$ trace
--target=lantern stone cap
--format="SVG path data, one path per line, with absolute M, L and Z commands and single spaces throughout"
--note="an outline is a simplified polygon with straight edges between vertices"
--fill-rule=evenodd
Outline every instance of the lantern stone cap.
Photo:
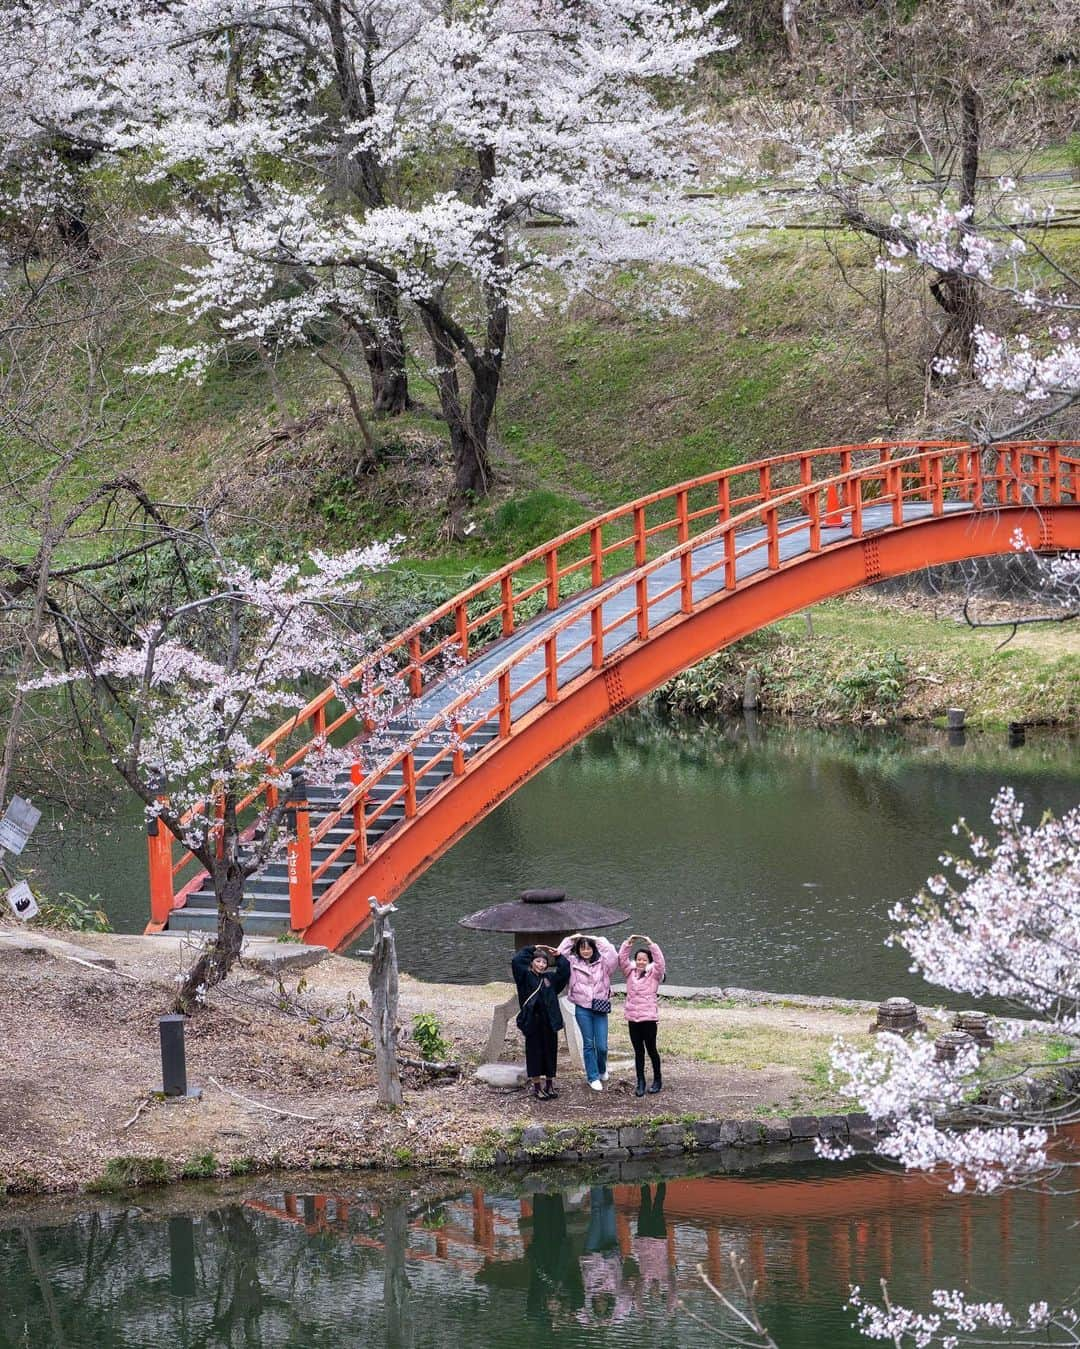
M 458 920 L 461 925 L 474 930 L 513 933 L 554 933 L 587 932 L 625 922 L 629 917 L 628 913 L 587 901 L 567 897 L 565 890 L 549 888 L 524 890 L 518 900 L 490 906 Z

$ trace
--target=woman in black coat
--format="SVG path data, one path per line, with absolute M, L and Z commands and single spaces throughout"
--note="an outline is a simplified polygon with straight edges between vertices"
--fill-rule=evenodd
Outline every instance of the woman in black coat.
M 564 1027 L 558 996 L 568 983 L 570 976 L 570 963 L 548 946 L 526 946 L 517 951 L 512 960 L 512 969 L 517 989 L 520 1010 L 517 1016 L 517 1024 L 525 1039 L 527 1075 L 532 1084 L 533 1095 L 540 1100 L 553 1099 L 559 1095 L 553 1084 L 557 1071 L 557 1032 Z

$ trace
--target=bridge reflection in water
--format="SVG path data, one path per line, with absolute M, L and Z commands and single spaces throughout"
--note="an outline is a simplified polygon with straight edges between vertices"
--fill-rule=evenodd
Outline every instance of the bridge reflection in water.
M 993 1198 L 949 1195 L 939 1179 L 885 1172 L 860 1165 L 853 1173 L 804 1173 L 793 1179 L 716 1176 L 591 1185 L 563 1191 L 538 1189 L 512 1198 L 477 1186 L 408 1217 L 394 1252 L 382 1232 L 387 1206 L 354 1195 L 289 1193 L 246 1201 L 249 1209 L 317 1236 L 332 1236 L 417 1267 L 434 1264 L 492 1290 L 521 1295 L 517 1303 L 501 1301 L 501 1315 L 570 1326 L 607 1325 L 679 1310 L 693 1318 L 722 1319 L 701 1277 L 738 1299 L 733 1257 L 756 1285 L 760 1307 L 795 1316 L 800 1303 L 828 1303 L 839 1312 L 853 1284 L 876 1293 L 883 1278 L 895 1293 L 926 1304 L 932 1287 L 955 1286 L 1010 1302 L 1041 1296 L 1033 1271 L 1051 1269 L 1051 1229 L 1060 1236 L 1063 1201 L 1044 1194 L 1007 1193 Z M 1066 1201 L 1080 1215 L 1080 1193 Z
M 1015 1193 L 992 1198 L 956 1198 L 925 1177 L 886 1173 L 866 1163 L 772 1167 L 739 1174 L 691 1176 L 633 1159 L 572 1189 L 569 1175 L 493 1176 L 480 1186 L 440 1177 L 339 1176 L 324 1190 L 280 1189 L 269 1181 L 28 1208 L 0 1206 L 0 1349 L 37 1343 L 91 1349 L 143 1349 L 147 1346 L 386 1346 L 395 1349 L 515 1349 L 559 1343 L 560 1349 L 717 1349 L 721 1328 L 737 1328 L 700 1276 L 737 1298 L 733 1255 L 756 1282 L 761 1315 L 782 1349 L 849 1349 L 865 1345 L 844 1305 L 852 1283 L 876 1297 L 883 1277 L 897 1303 L 926 1308 L 933 1288 L 955 1286 L 1021 1310 L 1040 1298 L 1075 1303 L 1080 1198 Z

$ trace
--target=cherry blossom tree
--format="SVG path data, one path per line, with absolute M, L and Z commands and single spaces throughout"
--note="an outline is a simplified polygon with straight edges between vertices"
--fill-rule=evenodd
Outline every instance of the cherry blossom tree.
M 50 607 L 63 666 L 27 683 L 36 689 L 65 685 L 82 694 L 82 707 L 118 773 L 144 803 L 150 830 L 165 825 L 207 870 L 218 905 L 217 933 L 185 976 L 176 1008 L 190 1012 L 206 990 L 224 979 L 241 952 L 244 885 L 287 842 L 290 777 L 277 766 L 299 746 L 301 726 L 277 748 L 278 760 L 259 747 L 269 727 L 305 707 L 313 681 L 333 683 L 364 719 L 378 726 L 405 706 L 408 694 L 392 670 L 378 670 L 346 687 L 348 672 L 371 655 L 374 643 L 360 606 L 373 574 L 393 558 L 392 542 L 360 547 L 334 558 L 314 551 L 303 563 L 256 568 L 223 557 L 208 532 L 186 541 L 170 594 L 160 588 L 118 600 L 115 589 L 54 594 Z M 338 750 L 316 740 L 303 762 L 308 779 L 330 776 L 362 751 Z M 245 797 L 268 788 L 275 790 L 254 831 L 243 831 L 238 808 Z
M 687 199 L 686 189 L 713 180 L 723 166 L 708 118 L 676 102 L 701 60 L 729 44 L 718 26 L 719 5 L 696 6 L 681 0 L 498 0 L 447 6 L 430 0 L 291 0 L 272 6 L 245 0 L 190 0 L 173 6 L 56 0 L 44 10 L 36 48 L 68 54 L 48 68 L 58 88 L 33 123 L 65 120 L 69 134 L 102 142 L 113 159 L 166 187 L 164 203 L 148 213 L 148 227 L 186 245 L 185 273 L 170 303 L 201 329 L 188 345 L 161 348 L 145 369 L 197 374 L 227 343 L 248 342 L 271 354 L 298 343 L 322 351 L 331 333 L 352 333 L 371 365 L 375 398 L 403 405 L 405 337 L 423 339 L 422 363 L 435 385 L 453 449 L 456 502 L 487 491 L 490 481 L 488 438 L 515 313 L 618 281 L 620 299 L 638 298 L 653 308 L 679 306 L 679 276 L 696 275 L 730 287 L 730 262 L 752 210 L 736 199 Z

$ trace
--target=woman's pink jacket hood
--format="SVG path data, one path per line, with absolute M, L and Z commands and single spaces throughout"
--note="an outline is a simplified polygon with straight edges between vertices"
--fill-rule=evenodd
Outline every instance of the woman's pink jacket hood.
M 658 989 L 666 970 L 665 958 L 661 949 L 656 943 L 649 943 L 652 959 L 643 974 L 638 974 L 631 953 L 631 942 L 628 938 L 619 949 L 618 956 L 619 964 L 626 979 L 625 1016 L 628 1021 L 658 1021 Z
M 559 944 L 558 953 L 566 957 L 571 967 L 571 975 L 567 992 L 571 1002 L 590 1010 L 594 999 L 611 999 L 611 977 L 619 962 L 619 955 L 613 944 L 602 936 L 590 937 L 598 954 L 594 961 L 586 961 L 572 951 L 573 939 L 569 936 Z

